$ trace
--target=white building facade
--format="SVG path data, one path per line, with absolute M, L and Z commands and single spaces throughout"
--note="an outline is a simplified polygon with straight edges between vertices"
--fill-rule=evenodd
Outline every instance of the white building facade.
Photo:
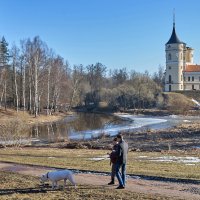
M 185 43 L 179 40 L 179 39 L 176 34 L 175 25 L 175 23 L 173 23 L 173 28 L 171 36 L 169 40 L 165 45 L 166 58 L 166 62 L 165 83 L 165 91 L 170 92 L 170 91 L 189 90 L 200 90 L 200 65 L 197 65 L 193 63 L 193 55 L 194 51 L 191 47 L 187 47 Z

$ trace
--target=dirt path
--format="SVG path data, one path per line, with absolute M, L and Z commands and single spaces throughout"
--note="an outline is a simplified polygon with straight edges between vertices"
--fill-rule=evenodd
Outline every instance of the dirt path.
M 133 192 L 149 194 L 153 195 L 155 194 L 159 194 L 163 196 L 169 197 L 173 197 L 179 199 L 189 199 L 191 200 L 200 199 L 200 185 L 194 184 L 188 184 L 167 182 L 147 180 L 132 178 L 128 178 L 127 183 L 126 190 Z M 31 166 L 15 164 L 0 162 L 0 170 L 5 171 L 10 171 L 19 173 L 27 175 L 40 176 L 44 173 L 53 169 L 54 168 L 41 167 L 35 166 Z M 80 184 L 85 184 L 103 186 L 107 188 L 114 188 L 118 186 L 116 185 L 112 186 L 108 186 L 107 184 L 110 180 L 110 176 L 101 175 L 87 174 L 83 174 L 79 173 L 81 174 L 75 174 L 75 178 L 77 183 Z

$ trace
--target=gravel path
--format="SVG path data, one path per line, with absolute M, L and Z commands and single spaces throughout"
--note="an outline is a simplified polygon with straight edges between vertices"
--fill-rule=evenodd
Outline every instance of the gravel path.
M 200 199 L 200 185 L 198 184 L 192 184 L 176 183 L 160 181 L 145 180 L 140 178 L 129 178 L 127 181 L 126 191 L 141 193 L 150 194 L 152 195 L 157 194 L 168 197 L 171 197 L 179 199 L 187 199 L 193 200 Z M 24 165 L 9 163 L 0 162 L 0 170 L 5 171 L 9 171 L 16 172 L 22 174 L 36 176 L 40 177 L 41 175 L 42 174 L 47 172 L 51 170 L 53 170 L 53 168 Z M 74 175 L 77 183 L 80 184 L 96 185 L 101 186 L 108 188 L 113 188 L 117 187 L 117 184 L 112 186 L 108 186 L 107 184 L 110 180 L 110 177 L 105 175 L 89 174 L 78 173 Z

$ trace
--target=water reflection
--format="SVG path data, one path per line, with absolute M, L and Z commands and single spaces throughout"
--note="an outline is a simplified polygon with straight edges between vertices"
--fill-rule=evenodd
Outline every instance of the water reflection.
M 44 125 L 41 125 L 33 127 L 30 134 L 33 139 L 34 137 L 34 142 L 36 142 L 40 141 L 44 143 L 47 142 L 49 143 L 54 142 L 58 142 L 63 141 L 74 138 L 70 136 L 76 135 L 77 132 L 81 133 L 82 131 L 81 138 L 78 139 L 86 139 L 87 134 L 87 131 L 95 130 L 99 129 L 103 131 L 106 127 L 113 126 L 121 124 L 125 124 L 128 122 L 126 121 L 114 116 L 102 114 L 88 113 L 77 113 L 75 114 L 67 117 L 63 120 L 56 123 Z
M 83 140 L 97 138 L 104 135 L 112 136 L 116 135 L 119 131 L 123 131 L 127 132 L 131 131 L 145 128 L 146 129 L 162 129 L 169 128 L 176 125 L 180 123 L 190 123 L 190 121 L 199 120 L 199 118 L 174 116 L 154 117 L 149 116 L 147 117 L 143 116 L 125 115 L 121 115 L 115 116 L 102 114 L 88 113 L 78 113 L 71 116 L 66 117 L 65 119 L 57 123 L 33 127 L 31 134 L 30 134 L 35 143 L 41 142 L 43 143 L 58 142 L 68 140 Z

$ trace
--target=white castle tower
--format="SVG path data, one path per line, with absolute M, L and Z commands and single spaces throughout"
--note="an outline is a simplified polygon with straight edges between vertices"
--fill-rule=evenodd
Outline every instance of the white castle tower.
M 183 90 L 183 71 L 185 67 L 186 57 L 186 43 L 180 41 L 176 34 L 175 27 L 175 20 L 173 23 L 173 28 L 171 36 L 169 40 L 165 45 L 166 59 L 166 65 L 165 84 L 165 91 L 170 91 Z M 188 55 L 192 53 L 192 49 L 191 48 L 189 53 L 189 50 L 187 53 L 188 59 L 190 56 Z
M 170 92 L 170 91 L 189 90 L 200 90 L 200 65 L 196 64 L 193 63 L 193 57 L 194 49 L 185 45 L 187 44 L 181 41 L 180 41 L 176 34 L 175 25 L 175 16 L 174 14 L 173 24 L 173 28 L 171 36 L 169 40 L 165 45 L 166 59 L 166 63 L 165 84 L 165 91 Z

